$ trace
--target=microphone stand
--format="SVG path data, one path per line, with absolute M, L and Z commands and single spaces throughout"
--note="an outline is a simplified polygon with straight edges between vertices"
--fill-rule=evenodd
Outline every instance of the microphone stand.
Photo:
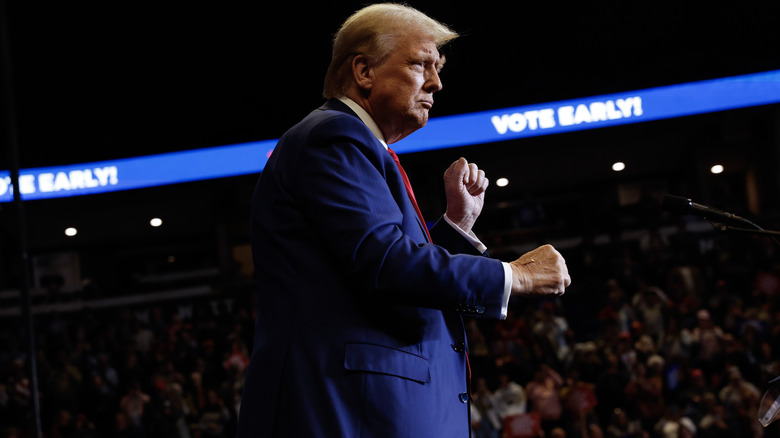
M 763 395 L 758 408 L 758 420 L 765 428 L 775 421 L 780 413 L 780 375 L 767 383 L 767 390 Z M 771 230 L 765 230 L 759 226 L 748 220 L 743 218 L 738 218 L 740 222 L 751 226 L 754 228 L 745 228 L 718 222 L 711 221 L 712 226 L 718 231 L 731 231 L 768 236 L 776 243 L 780 246 L 780 232 Z
M 667 194 L 664 198 L 663 203 L 664 209 L 680 214 L 693 214 L 703 217 L 709 221 L 716 231 L 733 231 L 767 236 L 780 246 L 780 232 L 765 230 L 749 220 L 727 212 L 694 203 L 689 199 L 682 197 Z M 780 413 L 780 375 L 767 383 L 767 389 L 761 400 L 758 411 L 758 420 L 764 428 L 776 420 Z
M 718 231 L 731 231 L 742 232 L 752 234 L 763 235 L 770 236 L 774 242 L 780 245 L 780 232 L 771 230 L 766 230 L 757 226 L 751 222 L 745 221 L 757 228 L 754 229 L 744 228 L 726 224 L 718 222 L 711 222 L 712 226 Z

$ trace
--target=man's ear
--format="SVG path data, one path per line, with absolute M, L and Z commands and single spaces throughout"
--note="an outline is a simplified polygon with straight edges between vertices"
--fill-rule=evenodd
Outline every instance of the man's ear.
M 370 59 L 364 55 L 358 55 L 353 58 L 351 66 L 353 77 L 356 84 L 362 91 L 368 92 L 372 88 L 373 82 L 373 70 L 370 64 Z

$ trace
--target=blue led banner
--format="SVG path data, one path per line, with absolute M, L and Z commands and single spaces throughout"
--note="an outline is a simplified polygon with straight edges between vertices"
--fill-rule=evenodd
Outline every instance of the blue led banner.
M 693 115 L 780 102 L 780 70 L 768 72 L 640 90 L 636 91 L 474 113 L 435 118 L 430 120 L 425 128 L 417 131 L 393 147 L 397 153 L 406 153 L 453 147 L 502 141 L 527 137 L 553 134 Z
M 535 136 L 598 128 L 699 114 L 780 102 L 780 70 L 571 100 L 435 118 L 430 119 L 427 126 L 392 146 L 398 154 L 461 146 L 490 143 Z M 21 170 L 19 178 L 22 199 L 29 200 L 81 195 L 140 188 L 257 173 L 263 170 L 277 140 L 267 140 L 240 144 L 93 163 Z M 10 172 L 0 170 L 0 203 L 13 200 Z
M 91 194 L 157 186 L 241 175 L 259 172 L 264 166 L 278 140 L 269 140 L 147 156 L 64 166 L 25 169 L 20 171 L 19 183 L 23 200 L 31 200 Z M 0 172 L 0 203 L 13 200 L 10 171 Z

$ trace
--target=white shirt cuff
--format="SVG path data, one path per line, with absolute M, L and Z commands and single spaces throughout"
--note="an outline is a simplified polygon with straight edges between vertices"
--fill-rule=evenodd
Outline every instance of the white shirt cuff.
M 486 245 L 483 244 L 472 231 L 467 232 L 461 229 L 460 227 L 447 217 L 446 212 L 443 216 L 444 220 L 472 244 L 480 253 L 484 253 L 487 249 Z
M 510 264 L 506 262 L 502 262 L 504 270 L 504 292 L 502 305 L 501 312 L 501 319 L 506 319 L 508 306 L 511 295 L 512 276 L 512 272 Z
M 509 300 L 511 296 L 512 272 L 510 265 L 505 262 L 501 262 L 504 270 L 504 288 L 500 319 L 506 319 L 508 311 Z M 484 253 L 487 249 L 486 245 L 483 244 L 472 231 L 466 232 L 448 218 L 445 212 L 443 216 L 444 220 L 472 244 L 480 253 Z

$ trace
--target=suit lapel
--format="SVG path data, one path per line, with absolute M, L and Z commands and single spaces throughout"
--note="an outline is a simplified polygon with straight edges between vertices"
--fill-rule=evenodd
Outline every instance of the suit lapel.
M 324 103 L 319 109 L 324 111 L 331 110 L 339 111 L 353 116 L 360 119 L 358 115 L 347 105 L 338 99 L 332 98 Z M 420 228 L 421 233 L 425 242 L 431 243 L 429 239 L 426 225 L 422 223 L 417 214 L 413 214 L 416 222 Z M 384 145 L 372 134 L 371 136 L 384 150 Z M 399 178 L 401 179 L 400 171 L 396 168 Z M 402 186 L 404 194 L 406 191 L 405 187 Z M 409 203 L 411 204 L 411 199 L 408 199 Z M 393 161 L 393 166 L 395 169 L 395 164 Z M 391 156 L 388 152 L 387 156 Z M 366 125 L 367 131 L 369 129 Z

